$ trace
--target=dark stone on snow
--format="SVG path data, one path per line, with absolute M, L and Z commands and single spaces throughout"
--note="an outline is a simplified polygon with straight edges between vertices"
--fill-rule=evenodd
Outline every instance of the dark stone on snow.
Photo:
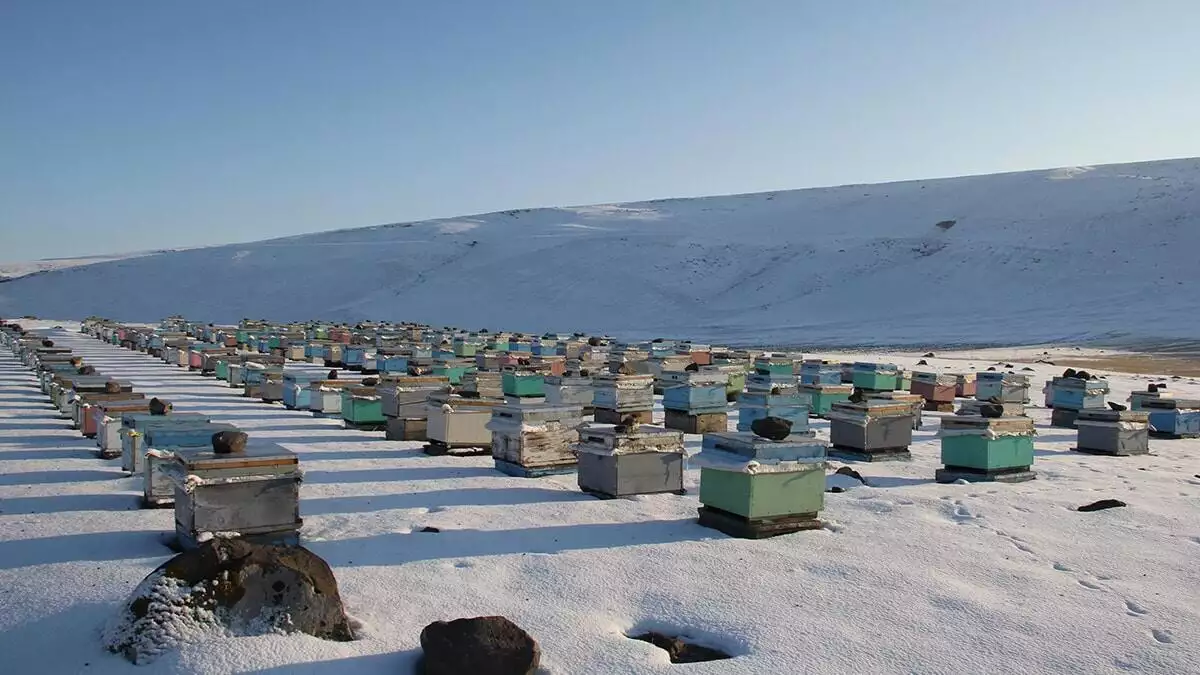
M 614 426 L 614 430 L 618 433 L 631 433 L 637 430 L 639 423 L 637 417 L 633 415 L 628 415 L 621 418 L 620 423 Z
M 685 367 L 685 371 L 690 372 L 698 372 L 699 368 L 699 365 L 695 363 L 690 363 Z
M 1085 512 L 1090 512 L 1119 507 L 1124 507 L 1128 505 L 1125 502 L 1113 499 L 1103 499 L 1089 504 L 1078 507 L 1076 511 Z
M 256 635 L 280 632 L 301 632 L 327 640 L 345 641 L 354 640 L 353 629 L 345 613 L 333 572 L 323 559 L 302 547 L 263 546 L 240 539 L 217 538 L 202 542 L 198 548 L 177 555 L 150 574 L 133 593 L 125 607 L 120 622 L 105 635 L 106 647 L 136 663 L 145 663 L 176 644 L 188 640 L 190 631 L 180 631 L 179 616 L 191 616 L 196 623 L 212 622 L 237 635 Z
M 654 343 L 661 343 L 665 340 L 662 338 L 656 338 L 651 341 Z
M 435 622 L 425 627 L 421 633 L 420 640 L 423 656 L 418 668 L 418 673 L 425 675 L 533 675 L 540 664 L 540 646 L 528 633 L 503 616 L 458 619 L 448 622 Z
M 985 403 L 979 407 L 980 415 L 985 418 L 999 418 L 1004 416 L 1004 408 L 1002 404 L 990 403 Z
M 481 398 L 479 391 L 471 391 L 464 390 L 457 393 L 461 398 L 468 399 L 477 399 Z
M 1015 367 L 1013 364 L 1009 364 L 1007 363 L 1002 365 L 1004 366 L 1002 367 L 1009 369 L 1011 369 Z
M 678 637 L 673 637 L 655 632 L 650 632 L 630 637 L 633 639 L 647 642 L 666 651 L 672 663 L 698 663 L 732 658 L 731 655 L 717 649 L 689 643 Z
M 1173 379 L 1176 380 L 1182 379 L 1182 377 L 1177 375 L 1174 375 L 1170 377 Z
M 331 369 L 328 373 L 326 379 L 333 380 L 338 379 L 338 371 L 335 369 Z
M 379 381 L 378 378 L 369 377 L 362 380 L 362 386 L 367 387 L 373 387 L 377 385 Z
M 590 371 L 587 369 L 581 369 L 579 372 L 579 376 L 582 377 L 590 377 Z
M 420 532 L 425 533 L 440 533 L 440 529 L 435 527 L 429 526 L 421 528 Z
M 852 468 L 847 466 L 839 467 L 835 472 L 835 474 L 844 475 L 856 479 L 865 485 L 868 483 L 861 474 Z
M 241 453 L 244 451 L 248 436 L 245 432 L 239 431 L 224 430 L 214 433 L 212 437 L 213 452 L 216 454 L 232 454 Z
M 843 493 L 847 490 L 840 486 L 831 486 L 826 492 L 833 493 Z
M 79 368 L 76 372 L 80 375 L 94 375 L 96 372 L 96 368 L 93 366 L 87 365 Z
M 1030 367 L 1024 367 L 1023 366 L 1022 371 L 1034 371 L 1034 369 Z
M 1127 406 L 1114 402 L 1110 401 L 1106 404 L 1114 411 L 1119 411 L 1117 412 L 1128 410 Z
M 848 397 L 848 401 L 854 403 L 860 403 L 866 400 L 866 395 L 864 391 L 856 387 L 852 392 L 850 396 Z
M 791 434 L 792 422 L 787 419 L 771 416 L 754 420 L 751 425 L 751 429 L 754 434 L 760 437 L 778 441 L 785 439 Z
M 922 355 L 926 358 L 932 358 L 936 356 L 933 352 L 929 352 Z
M 601 339 L 597 337 L 590 337 L 587 341 L 588 345 L 593 347 L 601 345 Z
M 50 348 L 54 347 L 54 341 L 47 339 L 41 340 L 41 346 L 45 348 Z
M 150 400 L 149 407 L 149 411 L 151 415 L 166 415 L 172 410 L 172 404 L 155 397 Z
M 1082 370 L 1078 370 L 1075 376 L 1079 379 L 1086 380 L 1093 379 L 1092 375 L 1088 371 Z
M 1150 392 L 1158 392 L 1159 390 L 1159 385 L 1154 383 L 1150 383 L 1147 387 L 1147 391 Z
M 1073 378 L 1077 377 L 1077 371 L 1072 368 L 1068 368 L 1063 371 L 1062 377 L 1067 378 Z
M 924 359 L 922 359 L 918 361 L 916 365 L 928 365 L 927 361 Z
M 120 383 L 113 381 L 109 381 L 105 383 L 105 393 L 114 394 L 120 393 L 121 389 Z
M 996 368 L 993 366 L 989 366 L 987 369 L 987 371 L 996 371 Z

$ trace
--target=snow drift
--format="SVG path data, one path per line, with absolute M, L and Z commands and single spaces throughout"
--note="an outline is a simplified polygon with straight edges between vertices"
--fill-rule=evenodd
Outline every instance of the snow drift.
M 99 314 L 122 320 L 153 320 L 179 312 L 198 319 L 229 323 L 245 316 L 279 319 L 393 319 L 531 331 L 588 330 L 635 338 L 667 335 L 738 344 L 862 345 L 1020 343 L 1088 340 L 1100 338 L 1173 339 L 1193 337 L 1200 325 L 1191 294 L 1200 278 L 1194 252 L 1200 248 L 1200 158 L 881 184 L 580 207 L 535 209 L 329 232 L 252 243 L 168 252 L 47 272 L 0 284 L 0 314 L 72 317 Z

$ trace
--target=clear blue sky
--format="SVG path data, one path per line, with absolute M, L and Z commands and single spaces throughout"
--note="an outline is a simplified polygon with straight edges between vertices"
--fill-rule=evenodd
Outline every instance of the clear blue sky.
M 741 192 L 1200 155 L 1200 0 L 1129 0 L 478 0 L 0 0 L 0 261 L 242 241 L 314 231 L 514 208 Z

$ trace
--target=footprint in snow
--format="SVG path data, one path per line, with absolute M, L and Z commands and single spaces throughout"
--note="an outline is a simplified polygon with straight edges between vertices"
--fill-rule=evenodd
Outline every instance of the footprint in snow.
M 1135 602 L 1126 600 L 1125 603 L 1129 616 L 1143 616 L 1149 614 L 1148 610 L 1147 610 Z
M 1174 637 L 1172 632 L 1168 630 L 1152 629 L 1151 632 L 1153 638 L 1158 642 L 1164 644 L 1170 644 L 1174 643 Z
M 1089 581 L 1085 579 L 1077 579 L 1077 583 L 1082 586 L 1089 589 L 1094 590 L 1104 590 L 1102 586 L 1094 582 Z
M 1052 565 L 1053 569 L 1063 572 L 1070 572 L 1074 571 L 1071 568 L 1064 564 L 1056 562 Z

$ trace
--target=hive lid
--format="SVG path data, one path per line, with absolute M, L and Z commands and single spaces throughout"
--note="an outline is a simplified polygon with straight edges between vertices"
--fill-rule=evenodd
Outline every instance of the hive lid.
M 1085 420 L 1111 422 L 1146 422 L 1149 416 L 1149 412 L 1128 410 L 1118 411 L 1112 410 L 1108 408 L 1090 408 L 1079 410 L 1077 414 L 1077 420 Z
M 1156 398 L 1158 399 L 1146 398 L 1141 404 L 1143 408 L 1164 409 L 1186 409 L 1191 410 L 1200 409 L 1200 399 L 1166 398 Z
M 207 415 L 198 413 L 169 413 L 165 415 L 153 415 L 149 413 L 126 413 L 121 416 L 123 427 L 138 428 L 148 423 L 177 424 L 183 424 L 189 422 L 207 422 L 211 420 Z
M 799 384 L 798 389 L 802 392 L 816 393 L 823 394 L 840 394 L 842 393 L 849 394 L 853 392 L 854 388 L 852 384 Z
M 184 448 L 174 451 L 176 461 L 190 472 L 220 469 L 245 469 L 276 466 L 284 467 L 298 465 L 298 455 L 276 443 L 250 441 L 242 453 L 216 454 L 210 446 L 204 447 Z
M 858 403 L 847 401 L 836 401 L 832 403 L 831 410 L 845 414 L 876 417 L 889 417 L 910 416 L 912 412 L 911 402 L 905 401 L 896 401 L 880 398 L 873 398 Z
M 1032 435 L 1035 430 L 1032 418 L 1014 416 L 994 418 L 986 418 L 976 415 L 957 415 L 941 418 L 941 432 L 972 431 L 983 433 L 990 431 L 995 433 L 1024 434 Z

